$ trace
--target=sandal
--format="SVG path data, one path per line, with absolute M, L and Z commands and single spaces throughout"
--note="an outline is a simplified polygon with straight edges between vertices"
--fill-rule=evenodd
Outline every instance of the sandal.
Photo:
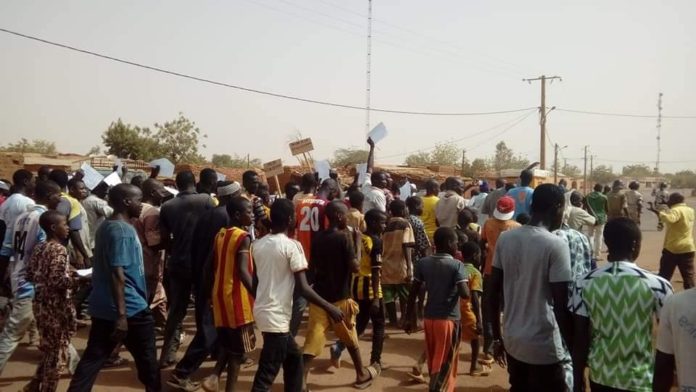
M 367 380 L 360 382 L 356 382 L 353 387 L 359 390 L 363 390 L 371 386 L 374 380 L 377 376 L 378 372 L 375 368 L 371 366 L 367 366 L 365 369 L 367 370 L 370 376 Z
M 480 364 L 480 365 L 475 368 L 476 369 L 470 370 L 470 371 L 469 375 L 473 377 L 486 376 L 490 375 L 492 369 L 489 365 Z

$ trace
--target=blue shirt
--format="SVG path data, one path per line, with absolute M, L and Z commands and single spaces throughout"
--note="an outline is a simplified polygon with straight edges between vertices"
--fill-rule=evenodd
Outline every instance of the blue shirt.
M 132 225 L 119 220 L 107 220 L 100 226 L 95 235 L 95 250 L 93 259 L 92 290 L 89 302 L 89 310 L 91 315 L 96 318 L 115 321 L 118 317 L 118 312 L 112 294 L 112 270 L 116 267 L 122 267 L 125 277 L 125 288 L 124 293 L 127 317 L 131 317 L 147 308 L 147 293 L 145 279 L 142 248 L 136 232 Z
M 513 219 L 516 219 L 518 215 L 523 213 L 531 215 L 531 208 L 532 200 L 533 188 L 527 186 L 527 187 L 520 186 L 512 189 L 506 195 L 512 197 L 515 201 L 515 209 Z

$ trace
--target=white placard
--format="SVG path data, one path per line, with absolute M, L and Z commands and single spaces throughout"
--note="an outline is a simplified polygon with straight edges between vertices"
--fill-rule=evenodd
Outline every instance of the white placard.
M 151 161 L 149 164 L 150 167 L 154 167 L 158 166 L 160 167 L 159 176 L 166 177 L 174 177 L 175 166 L 172 162 L 165 158 L 161 158 Z
M 399 197 L 402 201 L 406 201 L 408 197 L 412 196 L 412 188 L 410 182 L 407 181 L 401 188 L 400 186 L 400 193 Z
M 113 172 L 103 179 L 103 180 L 106 184 L 110 186 L 114 186 L 122 183 L 121 179 L 119 176 L 117 172 Z
M 386 128 L 382 122 L 381 122 L 376 126 L 368 133 L 368 137 L 372 139 L 372 141 L 376 144 L 387 136 L 388 133 Z
M 88 189 L 92 190 L 96 187 L 104 180 L 104 176 L 102 175 L 91 166 L 85 162 L 81 165 L 81 169 L 84 174 L 83 181 Z
M 356 164 L 356 170 L 358 174 L 358 185 L 362 186 L 365 182 L 367 173 L 367 163 Z
M 225 181 L 226 179 L 226 175 L 222 173 L 216 172 L 217 176 L 217 181 Z
M 331 167 L 329 161 L 327 160 L 320 160 L 314 162 L 315 171 L 319 174 L 318 175 L 320 182 L 328 178 L 330 178 L 330 171 Z

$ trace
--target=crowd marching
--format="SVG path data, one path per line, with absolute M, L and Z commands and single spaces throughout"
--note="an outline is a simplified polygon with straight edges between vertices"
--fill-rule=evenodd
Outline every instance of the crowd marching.
M 355 369 L 355 389 L 366 389 L 389 366 L 381 357 L 388 328 L 424 333 L 423 353 L 404 377 L 427 384 L 430 391 L 454 391 L 461 341 L 471 346 L 470 376 L 487 376 L 495 363 L 507 369 L 511 391 L 635 391 L 669 391 L 676 379 L 681 391 L 696 391 L 696 291 L 694 285 L 694 210 L 685 204 L 683 195 L 661 184 L 653 202 L 645 203 L 635 181 L 626 189 L 618 179 L 609 190 L 599 184 L 586 196 L 565 183 L 535 185 L 532 169 L 523 170 L 516 185 L 497 179 L 494 190 L 484 181 L 467 182 L 452 176 L 442 184 L 430 179 L 422 192 L 402 196 L 387 172 L 374 170 L 374 144 L 371 139 L 365 183 L 342 186 L 335 172 L 320 182 L 314 172 L 303 175 L 300 184 L 290 183 L 274 198 L 254 171 L 245 172 L 241 183 L 218 180 L 215 170 L 205 168 L 197 178 L 189 170 L 176 173 L 176 192 L 157 181 L 157 169 L 148 177 L 110 187 L 103 182 L 89 192 L 79 171 L 70 175 L 62 170 L 16 171 L 10 183 L 0 182 L 1 251 L 0 274 L 5 282 L 4 326 L 0 335 L 0 374 L 25 334 L 44 354 L 26 391 L 55 391 L 61 374 L 71 374 L 70 391 L 91 391 L 101 368 L 124 363 L 119 354 L 124 346 L 134 358 L 138 378 L 147 391 L 161 391 L 160 369 L 175 366 L 166 384 L 176 389 L 218 391 L 226 372 L 225 391 L 233 391 L 241 368 L 254 365 L 248 354 L 257 349 L 257 330 L 263 342 L 251 391 L 270 391 L 281 369 L 285 391 L 307 391 L 313 359 L 325 353 L 329 330 L 338 339 L 327 350 L 333 366 L 340 367 L 346 350 Z M 641 250 L 641 213 L 654 212 L 666 237 L 658 275 L 634 264 Z M 194 303 L 196 332 L 182 359 L 175 358 L 184 334 L 182 324 L 190 304 Z M 80 355 L 70 342 L 79 327 L 89 327 L 87 346 Z M 212 357 L 216 361 L 213 373 L 198 382 L 191 378 L 204 361 Z M 357 341 L 371 323 L 372 347 L 366 362 Z M 679 267 L 685 290 L 674 295 L 670 279 Z M 155 336 L 164 336 L 158 357 Z M 298 333 L 304 336 L 303 348 L 296 343 Z

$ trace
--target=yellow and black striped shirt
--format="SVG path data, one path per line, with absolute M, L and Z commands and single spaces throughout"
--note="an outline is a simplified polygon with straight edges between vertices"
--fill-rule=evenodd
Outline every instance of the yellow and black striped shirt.
M 379 237 L 366 234 L 362 234 L 362 246 L 363 246 L 359 272 L 357 274 L 353 274 L 351 291 L 354 299 L 359 300 L 382 298 L 382 293 L 381 282 L 378 288 L 377 296 L 375 297 L 372 285 L 371 278 L 373 273 L 380 273 L 382 262 L 382 242 Z

